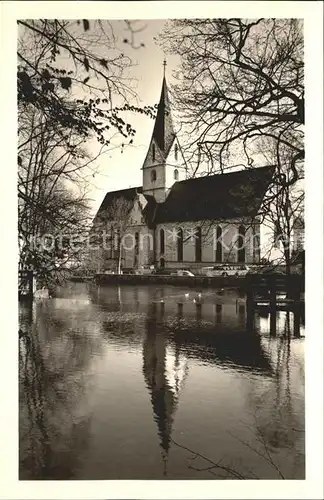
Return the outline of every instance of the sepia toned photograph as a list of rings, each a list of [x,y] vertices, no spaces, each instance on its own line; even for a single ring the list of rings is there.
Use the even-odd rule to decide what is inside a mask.
[[[45,18],[22,18],[17,20],[18,204],[19,400],[19,480],[305,480],[305,342],[309,333],[305,323],[305,183],[304,21],[293,17],[232,18],[100,19],[78,19],[76,8],[75,19]]]

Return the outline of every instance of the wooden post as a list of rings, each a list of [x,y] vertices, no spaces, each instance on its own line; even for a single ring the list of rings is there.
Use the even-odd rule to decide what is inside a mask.
[[[296,337],[300,337],[300,311],[299,311],[296,306],[294,309],[294,336]]]
[[[300,336],[300,332],[301,312],[301,308],[302,306],[301,301],[302,281],[299,275],[298,278],[298,286],[296,286],[297,292],[296,301],[294,305],[294,336],[298,337]]]
[[[292,283],[291,290],[291,297],[293,300],[293,315],[294,313],[293,327],[294,337],[300,337],[300,328],[301,312],[300,307],[301,309],[301,281],[299,275],[295,276],[294,275],[294,279]],[[293,277],[290,275],[291,282]]]
[[[300,299],[300,284],[299,279],[298,281],[299,276],[294,276],[290,275],[287,284],[287,291],[288,289],[287,297],[293,300],[293,306],[295,309],[295,306]]]
[[[269,283],[270,289],[270,335],[275,336],[276,334],[276,281],[276,277],[274,276],[270,279]]]
[[[240,325],[244,325],[245,313],[245,306],[244,304],[240,304],[238,307],[238,313],[239,321]]]
[[[246,303],[246,326],[247,330],[252,330],[253,328],[254,312],[254,304],[255,298],[254,289],[252,281],[252,279],[249,279],[247,284]]]
[[[166,303],[162,302],[160,304],[160,314],[161,318],[163,318],[165,311],[165,304]]]

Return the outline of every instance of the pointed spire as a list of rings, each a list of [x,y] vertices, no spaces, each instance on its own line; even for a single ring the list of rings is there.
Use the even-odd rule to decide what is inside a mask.
[[[163,70],[163,79],[165,79],[166,65],[167,65],[166,58],[164,58],[163,65],[164,69]]]
[[[153,137],[158,145],[161,151],[166,156],[168,153],[173,142],[175,135],[172,121],[170,104],[167,85],[165,75],[166,60],[165,59],[163,64],[164,68],[164,73],[162,85],[162,89],[156,117],[155,122],[153,133]]]

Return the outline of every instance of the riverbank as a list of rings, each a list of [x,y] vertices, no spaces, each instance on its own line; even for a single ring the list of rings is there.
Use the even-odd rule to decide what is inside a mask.
[[[90,280],[98,284],[128,284],[135,285],[146,284],[163,285],[184,286],[192,288],[200,287],[219,288],[228,288],[245,289],[250,288],[252,284],[259,286],[263,284],[270,284],[275,286],[277,290],[290,288],[294,288],[304,291],[304,277],[299,275],[257,275],[235,276],[216,276],[212,277],[202,276],[188,276],[166,275],[153,274],[149,275],[143,275],[125,274],[121,275],[105,274],[97,274]],[[89,276],[83,279],[79,277],[79,281],[89,281]]]
[[[184,286],[192,288],[201,287],[230,288],[241,288],[245,286],[246,280],[246,277],[225,276],[227,277],[220,276],[216,277],[198,276],[187,276],[165,275],[138,275],[128,274],[118,275],[96,274],[93,279],[96,284],[128,284],[135,285],[146,284],[163,285]]]

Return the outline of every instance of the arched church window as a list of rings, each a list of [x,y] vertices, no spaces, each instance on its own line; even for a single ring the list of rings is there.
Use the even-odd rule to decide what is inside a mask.
[[[179,172],[176,168],[174,171],[174,179],[177,181],[179,178]]]
[[[112,259],[114,255],[113,253],[114,247],[114,229],[112,225],[110,228],[110,258]]]
[[[221,263],[222,261],[222,256],[223,258],[222,251],[223,247],[222,242],[222,230],[221,226],[217,226],[216,237],[216,254],[215,258],[216,262]]]
[[[177,161],[178,159],[178,145],[176,142],[174,149],[175,160]]]
[[[183,231],[180,227],[177,232],[177,259],[179,262],[183,261]]]
[[[195,230],[195,261],[197,262],[201,262],[202,254],[202,238],[201,227],[197,227]]]
[[[156,157],[156,153],[155,144],[153,144],[152,147],[152,158],[153,162],[155,161]]]
[[[253,261],[257,263],[260,261],[260,234],[257,228],[254,225],[253,230]]]
[[[135,232],[134,239],[134,247],[133,264],[134,268],[138,266],[139,254],[139,233],[137,232]]]
[[[165,250],[165,233],[163,229],[161,229],[160,232],[160,254],[164,254]]]
[[[154,182],[156,181],[156,176],[157,178],[156,174],[156,170],[153,169],[151,172],[151,181]]]
[[[237,250],[238,254],[237,255],[237,259],[238,263],[245,263],[246,254],[245,249],[245,235],[246,231],[244,226],[240,224],[238,231],[238,237]]]

